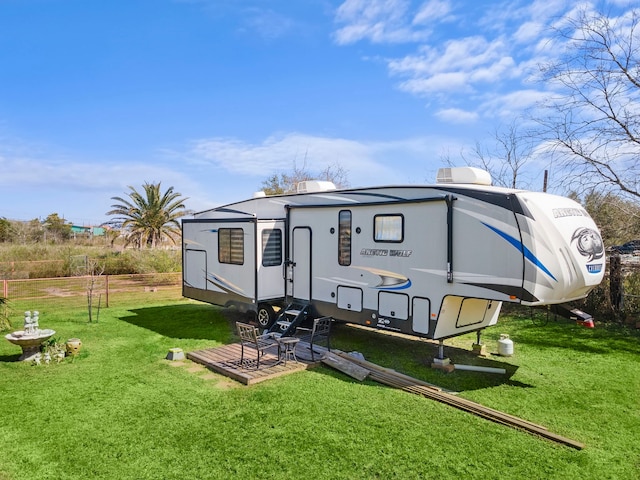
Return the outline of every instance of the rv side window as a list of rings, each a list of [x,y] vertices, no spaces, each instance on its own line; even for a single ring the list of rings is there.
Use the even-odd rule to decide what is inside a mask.
[[[339,265],[348,266],[351,264],[351,231],[352,215],[351,211],[345,210],[339,211],[338,248],[338,255]]]
[[[377,242],[403,242],[403,237],[404,229],[403,227],[404,219],[402,215],[397,214],[395,215],[376,215],[374,218],[374,240]]]
[[[282,265],[282,231],[279,229],[262,230],[262,264],[264,267]]]
[[[244,234],[242,228],[220,228],[218,231],[218,259],[220,263],[243,265],[244,261]]]

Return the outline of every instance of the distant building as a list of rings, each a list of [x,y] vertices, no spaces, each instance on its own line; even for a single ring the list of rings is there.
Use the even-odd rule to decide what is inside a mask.
[[[90,236],[104,236],[106,229],[103,227],[84,226],[72,225],[71,228],[71,232],[73,236],[81,235]]]

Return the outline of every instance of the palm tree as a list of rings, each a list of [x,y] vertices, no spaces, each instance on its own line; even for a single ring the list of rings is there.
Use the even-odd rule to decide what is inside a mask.
[[[134,243],[139,249],[143,246],[154,248],[167,237],[174,245],[180,233],[180,224],[178,219],[188,213],[185,209],[184,198],[170,186],[164,194],[161,193],[161,183],[147,183],[143,185],[144,195],[140,193],[133,187],[129,185],[128,199],[120,197],[112,197],[112,200],[119,202],[111,206],[112,210],[106,215],[117,215],[113,223],[120,223],[122,228],[129,232],[126,244]]]

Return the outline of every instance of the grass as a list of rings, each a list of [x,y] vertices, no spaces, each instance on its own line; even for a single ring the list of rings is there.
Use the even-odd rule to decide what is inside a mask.
[[[334,347],[363,353],[367,359],[461,393],[464,397],[546,426],[552,431],[585,443],[586,449],[577,451],[410,394],[367,381],[359,382],[323,366],[246,388],[187,362],[180,364],[163,360],[170,347],[181,347],[186,351],[233,342],[232,326],[239,314],[186,300],[141,303],[132,299],[129,307],[112,307],[101,312],[99,323],[88,323],[83,309],[40,309],[41,328],[54,328],[60,340],[78,336],[84,343],[80,355],[56,365],[34,366],[16,361],[20,350],[7,342],[0,343],[0,390],[2,399],[0,425],[0,476],[1,480],[101,478],[107,479],[240,478],[391,478],[628,479],[640,477],[640,455],[636,446],[640,435],[640,339],[637,333],[614,328],[587,329],[560,321],[537,327],[529,320],[505,318],[483,337],[492,352],[501,333],[508,333],[515,344],[513,357],[476,358],[469,353],[475,334],[447,340],[445,351],[454,362],[507,368],[507,376],[459,371],[448,374],[428,367],[437,347],[433,343],[383,335],[341,325],[334,330]],[[27,310],[28,306],[13,305],[13,311]]]

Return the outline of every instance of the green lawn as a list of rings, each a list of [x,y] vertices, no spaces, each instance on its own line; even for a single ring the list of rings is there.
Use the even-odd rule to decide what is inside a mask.
[[[551,431],[587,444],[581,452],[474,416],[442,404],[368,381],[360,382],[323,366],[246,388],[184,361],[181,366],[163,359],[171,346],[188,351],[234,341],[232,326],[239,314],[191,301],[181,301],[141,304],[101,310],[99,323],[87,323],[85,310],[41,309],[40,327],[55,329],[60,340],[78,336],[83,342],[81,354],[60,364],[36,367],[16,360],[21,350],[3,339],[0,343],[0,479],[112,478],[117,479],[293,478],[332,479],[377,478],[640,479],[640,336],[636,333],[613,328],[588,329],[560,321],[537,327],[530,320],[504,318],[483,337],[491,353],[501,332],[509,334],[515,345],[514,357],[476,358],[469,353],[475,334],[445,341],[446,352],[454,362],[507,368],[508,376],[458,371],[447,374],[428,367],[436,349],[433,343],[373,333],[341,325],[334,332],[334,347],[347,351],[360,351],[371,361],[459,392],[461,396],[548,427]],[[20,327],[21,315],[12,315],[13,326]],[[14,313],[26,307],[14,304]]]

